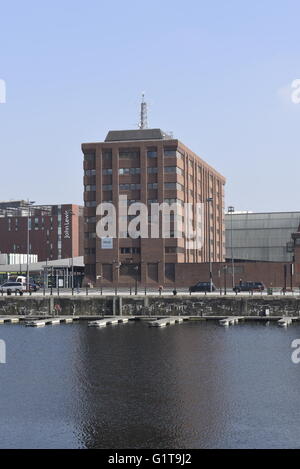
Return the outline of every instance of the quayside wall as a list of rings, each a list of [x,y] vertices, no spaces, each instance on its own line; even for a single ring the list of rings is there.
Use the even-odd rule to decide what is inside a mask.
[[[271,316],[289,315],[300,316],[300,297],[278,297],[274,296],[250,297],[241,296],[213,297],[195,296],[191,297],[179,296],[150,297],[140,296],[127,297],[117,296],[87,297],[74,297],[70,296],[50,297],[0,297],[0,315],[30,315],[34,316],[57,315],[97,316],[108,315],[151,315],[155,316],[172,315],[204,316],[227,315],[257,316],[267,310]]]

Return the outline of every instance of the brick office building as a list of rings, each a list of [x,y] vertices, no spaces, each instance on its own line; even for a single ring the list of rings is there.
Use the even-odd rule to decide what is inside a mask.
[[[76,257],[83,254],[83,208],[77,205],[72,204],[58,205],[30,205],[25,201],[11,201],[7,202],[0,202],[0,253],[14,253],[27,254],[27,238],[28,216],[29,214],[29,226],[30,254],[36,254],[39,261],[43,261]]]
[[[182,143],[158,129],[140,129],[127,131],[110,131],[103,143],[83,143],[82,148],[84,156],[84,212],[85,216],[84,241],[84,252],[86,279],[97,285],[101,283],[113,285],[130,285],[136,278],[143,285],[171,284],[175,281],[176,265],[209,262],[223,262],[225,257],[224,194],[225,178],[211,167]],[[96,216],[96,207],[103,202],[112,202],[117,208],[120,195],[127,195],[129,204],[138,201],[142,202],[148,206],[153,203],[170,203],[177,201],[181,204],[188,202],[194,206],[198,203],[203,203],[204,210],[203,237],[203,247],[198,250],[187,249],[185,238],[173,238],[171,233],[169,238],[146,239],[116,238],[112,240],[112,244],[105,249],[101,241],[96,235],[96,224],[100,218]]]

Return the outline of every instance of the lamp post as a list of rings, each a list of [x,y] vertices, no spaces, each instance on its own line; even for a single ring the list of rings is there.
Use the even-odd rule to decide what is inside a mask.
[[[226,263],[223,267],[224,279],[224,295],[227,295],[227,283],[226,285],[227,281],[226,283],[227,274],[226,276],[227,272],[227,266]]]
[[[135,274],[135,295],[137,295],[138,291],[138,277],[139,267],[137,264],[134,268],[136,276]]]
[[[96,279],[99,280],[100,286],[100,292],[101,296],[103,293],[102,280],[103,276],[102,269],[102,264],[100,264],[101,266],[100,270],[100,274],[98,275],[97,275]]]
[[[232,214],[231,215],[231,255],[232,274],[232,288],[234,288],[235,284],[235,268],[234,264],[233,239],[233,214],[235,211],[234,207],[233,206],[229,206],[231,207],[228,207],[228,213]]]
[[[72,218],[75,214],[72,210],[71,208],[69,211],[69,214],[71,218],[71,284],[72,294],[74,290],[74,266],[73,247],[73,227]]]
[[[116,260],[113,261],[113,262],[116,274],[119,276],[120,269],[122,264],[120,261]],[[118,289],[118,281],[115,286],[115,294],[117,297]]]
[[[208,238],[209,246],[209,276],[210,288],[210,292],[212,292],[212,286],[213,282],[212,271],[211,251],[211,222],[210,224],[211,216],[210,207],[213,202],[213,198],[211,197],[210,197],[206,199],[206,201],[208,205],[208,230],[209,234]]]
[[[27,200],[27,209],[28,207],[27,216],[27,268],[26,287],[28,293],[30,288],[29,285],[29,273],[30,275],[29,268],[29,264],[30,244],[30,221],[31,209],[30,211],[31,206],[36,202]]]

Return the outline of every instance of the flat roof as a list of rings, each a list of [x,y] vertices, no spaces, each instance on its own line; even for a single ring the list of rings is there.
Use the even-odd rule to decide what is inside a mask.
[[[136,129],[134,130],[117,130],[109,131],[106,137],[105,142],[131,141],[154,140],[166,140],[174,138],[165,132],[160,129]]]
[[[46,261],[42,261],[34,263],[30,263],[29,266],[30,272],[35,272],[43,270],[45,266],[51,267],[64,268],[72,266],[72,258],[67,258],[65,259],[51,260],[47,262]],[[27,264],[23,264],[17,263],[18,264],[0,265],[0,272],[9,272],[14,271],[12,272],[26,271],[27,267]],[[73,267],[84,267],[84,260],[83,256],[73,257]]]

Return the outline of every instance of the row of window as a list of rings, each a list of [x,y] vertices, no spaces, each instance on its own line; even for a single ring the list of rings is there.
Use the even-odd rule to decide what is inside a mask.
[[[166,190],[177,190],[184,191],[184,186],[181,184],[177,182],[165,182],[164,186]],[[120,184],[119,186],[120,190],[137,190],[141,189],[141,184],[137,183],[128,183],[124,184]],[[87,192],[92,191],[96,191],[96,185],[85,185],[85,191]],[[148,189],[157,189],[158,187],[158,183],[154,182],[156,183],[148,183]],[[107,184],[102,186],[103,191],[104,190],[112,190],[112,184]]]
[[[184,206],[184,202],[182,200],[174,198],[166,198],[165,197],[164,202],[170,205],[177,203],[182,206]],[[89,208],[98,206],[97,205],[97,203],[94,199],[93,201],[85,201],[85,207]],[[148,203],[149,205],[151,204],[158,203],[158,199],[148,199]],[[129,205],[137,202],[141,202],[140,200],[132,199],[128,200],[128,202]],[[106,200],[102,202],[111,203],[112,203],[112,200]],[[213,217],[212,213],[211,216],[212,217]]]
[[[165,182],[164,185],[165,189],[170,190],[177,190],[184,191],[184,186],[181,184],[177,182]]]
[[[141,172],[141,168],[137,167],[133,167],[135,168],[119,168],[119,175],[133,175],[140,174]],[[167,173],[176,173],[180,175],[184,175],[184,171],[180,168],[175,166],[165,166],[163,170]],[[87,176],[95,176],[96,174],[96,170],[94,169],[88,169],[84,171],[84,175]],[[148,167],[147,170],[148,174],[157,174],[158,172],[158,168],[156,167]],[[107,168],[102,170],[102,174],[105,175],[112,175],[113,171],[112,168]]]
[[[140,156],[140,149],[119,149],[119,159],[138,159]],[[169,147],[164,149],[164,157],[173,157],[182,158],[185,156],[177,150],[178,149],[173,147]],[[147,149],[147,158],[157,158],[157,148]],[[104,160],[108,160],[112,158],[112,150],[104,150],[102,153],[102,157]],[[95,153],[85,153],[84,157],[86,161],[95,161]]]
[[[137,184],[133,183],[129,184],[129,183],[127,184],[120,184],[119,186],[120,190],[125,190],[123,191],[132,190],[139,190],[141,188],[141,184]]]
[[[185,252],[184,248],[180,247],[172,246],[166,246],[165,249],[165,253],[168,254],[172,254],[176,253],[176,254],[180,253],[184,253]]]
[[[96,253],[96,249],[94,248],[85,248],[85,255],[94,255]]]
[[[136,159],[140,157],[140,153],[139,149],[123,149],[119,151],[119,158],[124,159]],[[164,150],[164,157],[175,157],[179,159],[183,159],[184,155],[176,148],[172,148],[166,147]],[[189,159],[189,166],[194,169],[198,168],[198,173],[205,175],[202,167],[196,163],[195,159]],[[157,148],[152,148],[147,150],[147,158],[157,158]],[[102,158],[105,160],[111,160],[112,156],[112,150],[104,150],[102,153]],[[95,161],[95,153],[85,153],[84,157],[86,161]],[[87,176],[91,175],[95,175],[93,168],[86,173]],[[210,181],[213,182],[214,178],[214,174],[209,174]],[[221,182],[217,180],[217,185],[221,191]],[[111,174],[112,169],[108,169],[106,174]],[[178,167],[176,171],[179,174],[181,174]],[[172,172],[172,170],[165,170]]]
[[[141,170],[140,168],[119,168],[119,175],[133,175],[140,174]]]
[[[85,185],[85,186],[84,188],[86,192],[92,191],[96,191],[96,185]]]
[[[119,238],[130,238],[129,233],[125,231],[120,231],[119,236]],[[85,233],[85,238],[87,239],[91,239],[96,237],[97,236],[92,236],[92,233]],[[169,238],[170,238],[174,239],[175,237],[175,232],[174,230],[170,230],[170,234]],[[177,230],[176,236],[179,238],[184,238],[184,235],[178,231]],[[137,236],[137,239],[142,238],[139,236]],[[164,238],[167,239],[169,239],[168,238]]]
[[[139,247],[124,247],[120,248],[120,253],[123,254],[140,254],[140,252],[141,252]]]
[[[176,203],[183,207],[184,206],[184,202],[182,200],[173,198],[164,198],[164,203],[171,205]],[[85,201],[85,207],[89,208],[96,207],[98,203],[94,200],[92,201]],[[120,188],[121,190],[131,190],[131,188],[127,186],[138,186],[136,185],[124,184],[123,186],[122,184],[122,189]],[[158,203],[158,199],[148,199],[148,205]],[[128,205],[138,202],[142,202],[139,200],[135,199],[131,199],[129,200],[128,201]],[[154,188],[155,190],[155,184],[157,183],[152,183],[154,184],[150,185],[149,189]],[[112,200],[105,200],[102,202],[107,203],[112,203]],[[107,191],[108,190],[112,190],[109,188],[112,186],[108,185],[110,186],[104,186],[104,190],[106,190],[105,188],[108,187]],[[212,213],[211,212],[210,217],[212,219],[214,218],[214,214]],[[220,217],[218,216],[216,221],[220,222]],[[11,231],[11,228],[9,224],[8,230]],[[51,226],[51,229],[53,229],[53,226]],[[17,227],[15,229],[17,232]],[[31,226],[30,224],[30,228],[31,230]]]
[[[40,230],[38,229],[44,230],[45,228],[45,220],[42,216],[41,220],[37,217],[33,219],[29,217],[28,224],[28,229],[31,230]],[[12,219],[8,217],[8,231],[13,231],[11,230],[18,231],[19,229],[19,219],[17,218],[13,219],[15,220],[14,226],[12,226]],[[53,230],[53,219],[51,216],[50,221],[50,230]]]
[[[140,248],[120,248],[124,250],[123,251],[122,254],[126,254],[133,253],[137,254],[140,253]],[[176,231],[170,230],[170,234],[169,238],[175,238],[175,235],[180,238],[185,238],[184,234],[177,231],[177,233],[174,232]],[[173,252],[180,253],[184,252],[184,248],[179,247],[178,246],[176,252],[173,248],[175,247],[166,247],[167,251],[165,252],[171,253]],[[85,239],[96,239],[96,233],[92,232],[85,232]],[[120,232],[120,238],[129,238],[129,236],[128,232]],[[215,241],[211,238],[210,242],[213,247]],[[126,249],[133,249],[133,251],[126,251]],[[223,248],[225,246],[224,242],[223,244]]]

